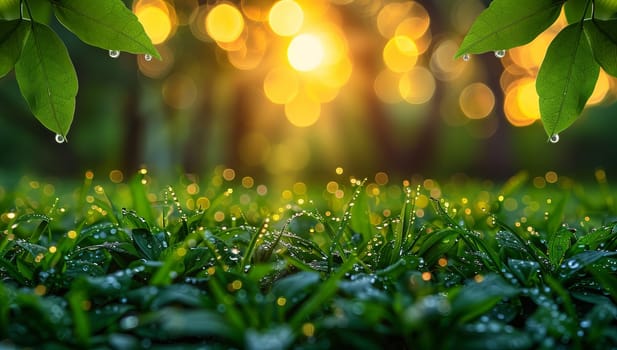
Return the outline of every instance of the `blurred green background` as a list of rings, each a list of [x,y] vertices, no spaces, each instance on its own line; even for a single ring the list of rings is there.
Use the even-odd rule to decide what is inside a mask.
[[[461,172],[477,178],[505,179],[522,169],[540,175],[550,170],[585,180],[593,178],[594,169],[603,168],[609,174],[617,172],[616,104],[617,80],[602,74],[588,110],[555,144],[549,143],[539,121],[533,81],[549,41],[565,23],[563,18],[531,44],[507,52],[503,59],[491,54],[471,57],[469,61],[452,59],[457,46],[486,2],[475,1],[287,0],[198,1],[194,0],[136,0],[126,4],[133,9],[164,58],[161,62],[123,53],[115,60],[102,50],[81,43],[54,20],[49,23],[66,42],[78,74],[80,87],[75,118],[66,144],[56,144],[53,134],[38,124],[23,101],[12,73],[0,80],[0,180],[28,175],[80,179],[88,169],[98,175],[131,174],[145,165],[153,175],[166,178],[183,173],[203,174],[220,164],[265,182],[271,179],[325,179],[334,174],[335,167],[342,167],[347,174],[363,177],[383,171],[405,177],[415,173],[441,179]],[[10,17],[12,0],[5,0],[3,17]]]

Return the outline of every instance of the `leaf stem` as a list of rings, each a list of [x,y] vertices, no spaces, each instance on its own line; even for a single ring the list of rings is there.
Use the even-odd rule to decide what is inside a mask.
[[[590,3],[591,5],[591,18],[593,19],[595,15],[595,0],[587,0],[580,22],[581,26],[582,26],[584,21],[586,18],[587,10],[589,9]]]
[[[591,0],[591,17],[593,21],[595,18],[595,10],[596,12],[595,0]]]
[[[23,14],[23,5],[24,3],[28,14],[28,16],[32,23],[33,21],[34,23],[33,15],[32,17],[32,12],[30,8],[29,4],[27,0],[21,0],[20,7],[20,18],[23,19],[24,19]]]

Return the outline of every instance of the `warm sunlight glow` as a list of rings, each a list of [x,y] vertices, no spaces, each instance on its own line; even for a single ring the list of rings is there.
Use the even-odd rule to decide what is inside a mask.
[[[268,72],[264,80],[263,86],[266,97],[272,102],[278,104],[285,104],[291,101],[298,93],[299,83],[297,73],[290,69],[283,67],[277,67]]]
[[[266,1],[258,0],[241,0],[241,7],[242,11],[247,18],[254,21],[259,22],[265,22],[268,18],[268,14],[270,7],[271,3]]]
[[[610,83],[609,78],[607,74],[604,70],[601,70],[593,92],[587,102],[587,106],[595,105],[600,103],[604,100],[608,93],[610,89]]]
[[[461,59],[457,60],[453,59],[455,54],[458,49],[458,43],[452,40],[446,40],[439,43],[433,53],[430,60],[430,66],[431,70],[437,79],[444,81],[451,81],[461,76],[462,72],[470,65]]]
[[[405,2],[393,2],[386,5],[380,10],[377,16],[377,29],[384,38],[389,38],[393,37],[397,27],[409,14],[415,3],[410,1]]]
[[[270,10],[268,19],[270,26],[275,34],[282,36],[291,36],[298,33],[303,24],[304,18],[304,13],[299,4],[292,0],[282,0],[275,3]]]
[[[382,102],[389,103],[393,104],[401,101],[401,94],[399,90],[400,75],[395,73],[390,70],[384,68],[377,76],[374,81],[374,90],[377,96]]]
[[[435,80],[430,71],[422,67],[415,67],[401,77],[399,84],[399,92],[403,99],[409,103],[414,104],[422,104],[428,102],[432,97],[435,91],[436,85]]]
[[[240,11],[234,6],[230,4],[223,3],[211,9],[206,18],[206,29],[209,36],[217,42],[228,43],[232,42],[239,38],[243,31],[245,25],[243,17]]]
[[[240,42],[240,49],[227,51],[228,61],[235,67],[242,70],[250,70],[258,67],[264,58],[268,44],[268,40],[266,30],[261,27],[248,27],[246,38]]]
[[[323,45],[319,38],[311,34],[301,34],[293,39],[289,45],[288,50],[288,59],[293,68],[299,71],[310,71],[318,67],[322,62],[325,54]]]
[[[425,34],[429,28],[430,22],[430,18],[427,13],[422,6],[416,3],[416,7],[412,7],[418,11],[411,17],[407,17],[397,25],[395,32],[396,35],[406,35],[413,39],[418,39],[425,35]]]
[[[321,104],[318,102],[310,98],[307,94],[302,93],[297,95],[294,99],[285,105],[285,114],[290,123],[298,127],[307,127],[313,125],[319,118],[321,111]]]
[[[173,28],[172,21],[170,17],[170,12],[165,2],[161,1],[154,2],[150,2],[141,6],[135,6],[135,14],[142,25],[146,33],[155,45],[161,44],[167,40],[172,32]]]
[[[504,107],[504,111],[507,119],[513,126],[521,127],[530,125],[540,118],[539,103],[539,99],[535,89],[535,79],[528,77],[515,81],[508,89],[505,96]]]
[[[406,36],[398,35],[388,41],[383,50],[383,58],[384,62],[389,69],[395,72],[401,73],[409,71],[416,64],[418,56],[418,50],[413,40]]]
[[[487,117],[492,111],[495,105],[495,98],[491,89],[486,85],[482,83],[472,83],[463,89],[459,97],[459,104],[462,111],[469,119],[481,119]]]

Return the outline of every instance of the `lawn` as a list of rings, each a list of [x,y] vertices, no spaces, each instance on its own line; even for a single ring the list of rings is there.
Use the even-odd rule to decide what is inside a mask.
[[[15,186],[0,189],[0,332],[2,348],[119,348],[178,349],[182,348],[313,349],[323,348],[602,349],[617,347],[617,277],[615,205],[605,171],[595,171],[595,181],[582,184],[552,172],[541,174],[519,173],[502,184],[457,176],[443,181],[418,177],[395,179],[382,172],[366,179],[334,174],[328,183],[298,183],[278,190],[219,166],[203,178],[184,176],[171,185],[161,184],[144,169],[128,180],[110,173],[111,181],[87,171],[81,184],[70,184],[23,177]]]

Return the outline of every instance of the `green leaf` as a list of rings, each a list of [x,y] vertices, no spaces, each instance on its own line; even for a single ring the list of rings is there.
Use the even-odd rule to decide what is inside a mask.
[[[596,20],[591,20],[585,21],[584,26],[585,31],[595,58],[598,63],[607,73],[613,76],[617,76],[617,19],[607,20],[608,21]]]
[[[86,43],[95,46],[106,49],[123,51],[137,54],[146,53],[161,59],[160,55],[145,32],[137,18],[124,4],[121,0],[57,0],[52,2],[56,16],[61,23]]]
[[[31,22],[31,32],[26,41],[20,58],[15,65],[15,71],[18,85],[32,112],[39,121],[47,128],[56,133],[66,137],[73,119],[75,107],[75,98],[78,88],[77,76],[65,45],[52,29],[45,25],[35,22]]]
[[[0,78],[4,76],[13,69],[14,66],[21,54],[22,49],[29,33],[29,27],[27,26],[27,22],[20,20],[12,20],[10,21],[0,21]]]
[[[151,318],[157,323],[158,335],[172,339],[186,337],[198,337],[215,336],[233,340],[236,335],[231,325],[218,313],[206,310],[183,310],[171,308],[166,308],[152,314]]]
[[[536,87],[540,100],[540,107],[541,117],[545,130],[550,137],[564,130],[572,124],[580,114],[593,91],[599,74],[599,67],[593,58],[589,44],[583,35],[583,29],[581,24],[577,23],[564,28],[555,38],[550,45],[538,74],[536,83]]]
[[[465,37],[455,57],[459,57],[465,54],[486,52],[507,49],[528,43],[550,26],[558,17],[564,0],[521,0],[517,1],[507,0],[494,0],[487,9],[480,14]]]
[[[574,256],[564,261],[559,267],[559,275],[562,280],[566,280],[572,277],[582,269],[598,261],[603,258],[616,255],[617,252],[599,251],[585,251]]]
[[[19,4],[19,0],[0,0],[0,18],[3,19],[18,19],[19,17],[19,10],[20,6]]]
[[[69,303],[74,322],[74,334],[77,341],[81,346],[88,347],[91,337],[90,326],[87,313],[84,309],[84,303],[88,301],[88,296],[84,290],[77,288],[73,288],[67,295],[66,297]],[[75,284],[74,286],[79,286],[79,284]]]
[[[564,10],[566,18],[569,23],[573,23],[580,22],[583,17],[583,12],[586,11],[584,18],[590,18],[592,14],[592,6],[587,6],[589,0],[567,0],[564,6]]]
[[[503,279],[496,275],[491,274],[484,277],[483,281],[479,283],[472,282],[464,286],[452,301],[452,313],[458,317],[460,323],[464,323],[474,319],[487,312],[503,299],[512,297],[518,294],[519,290],[505,282]]]
[[[154,260],[158,259],[163,248],[161,243],[149,230],[142,228],[137,228],[132,230],[133,236],[133,241],[136,249],[146,258],[150,260]]]
[[[548,257],[552,265],[556,267],[560,264],[570,246],[570,239],[572,234],[567,228],[563,227],[550,234],[548,241]]]

